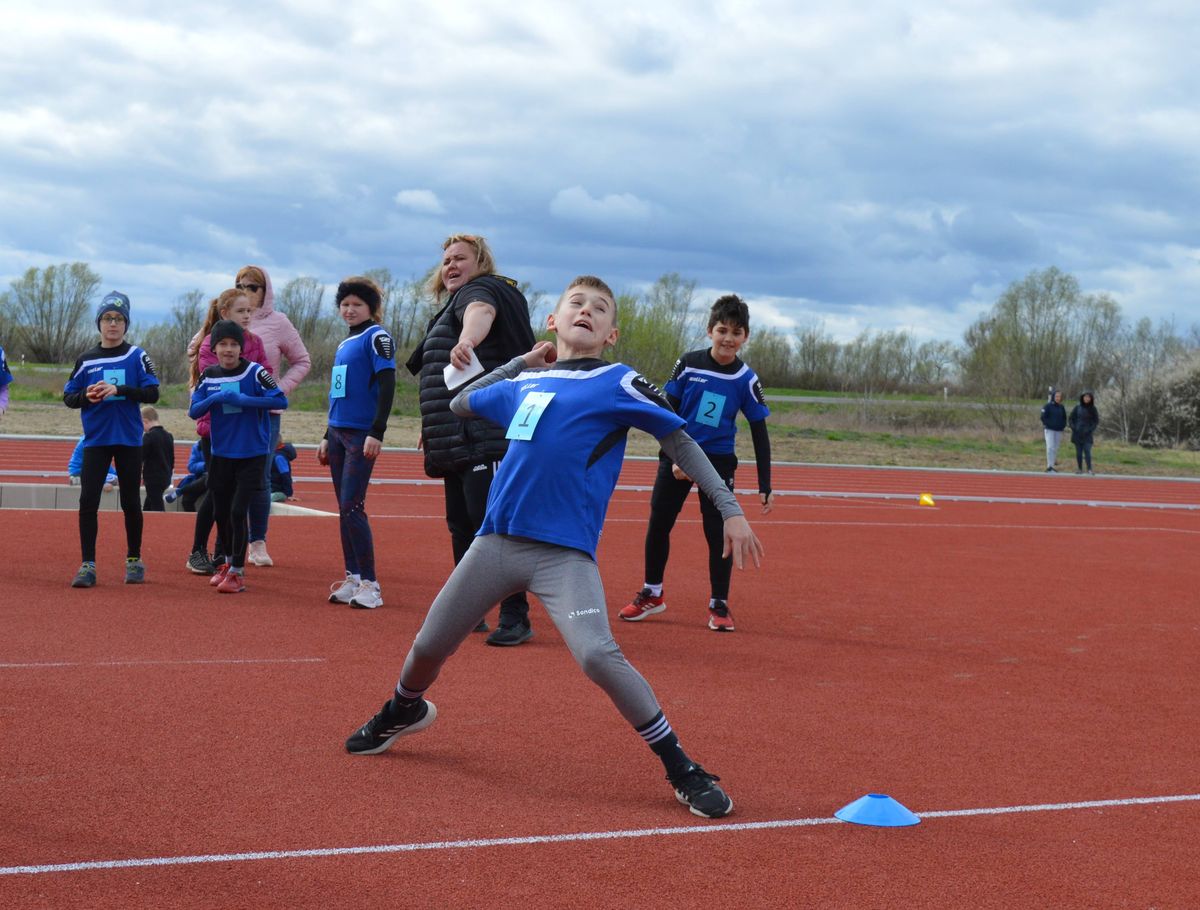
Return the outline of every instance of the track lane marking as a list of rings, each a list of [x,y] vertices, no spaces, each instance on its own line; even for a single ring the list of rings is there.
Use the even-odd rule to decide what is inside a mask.
[[[0,867],[0,875],[31,875],[138,868],[381,854],[583,842],[791,828],[835,824],[850,824],[830,816],[783,820],[591,832],[378,845],[160,857]],[[934,811],[917,813],[921,819],[982,816],[1040,812],[1080,810],[1200,801],[1200,794],[1162,796]]]
[[[309,664],[327,662],[325,657],[306,657],[301,658],[191,659],[167,660],[129,660],[86,662],[0,662],[0,669],[32,669],[97,667],[95,668],[114,667],[203,665]]]

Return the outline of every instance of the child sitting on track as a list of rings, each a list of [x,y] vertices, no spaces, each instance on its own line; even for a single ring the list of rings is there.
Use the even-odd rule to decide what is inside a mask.
[[[583,276],[572,281],[547,322],[558,344],[543,343],[472,383],[452,400],[451,409],[461,417],[480,416],[508,428],[509,450],[496,471],[482,528],[433,603],[405,661],[394,695],[381,710],[346,741],[352,754],[375,754],[386,750],[396,738],[426,729],[436,718],[436,708],[423,697],[445,663],[494,603],[514,591],[527,590],[538,595],[583,671],[609,695],[616,707],[663,763],[677,799],[697,815],[716,818],[729,814],[733,804],[712,776],[685,754],[646,680],[628,663],[611,634],[595,552],[607,507],[621,467],[628,429],[635,426],[657,437],[666,452],[697,481],[725,516],[725,547],[740,567],[748,556],[757,566],[763,551],[734,498],[660,393],[630,367],[597,359],[618,337],[613,291],[598,278]]]
[[[210,336],[218,364],[206,369],[191,399],[189,414],[194,420],[207,412],[212,415],[210,436],[212,453],[208,466],[208,484],[221,540],[228,542],[229,554],[210,580],[220,593],[238,593],[244,590],[244,570],[248,535],[247,518],[251,496],[262,488],[270,446],[269,409],[286,409],[288,401],[268,370],[260,364],[246,361],[241,355],[244,340],[243,329],[235,322],[223,319],[214,325]]]
[[[769,413],[758,377],[737,355],[749,336],[749,309],[736,294],[719,298],[711,308],[707,331],[712,347],[687,353],[678,360],[663,391],[675,410],[687,420],[687,433],[695,439],[729,490],[734,490],[736,420],[739,410],[748,419],[757,462],[758,486],[764,514],[771,512],[770,449],[765,420]],[[637,621],[664,611],[663,581],[670,550],[670,534],[694,481],[662,452],[651,499],[651,513],[645,540],[645,579],[642,590],[617,614],[624,621]],[[732,632],[735,626],[727,604],[732,564],[723,554],[722,516],[702,490],[698,493],[703,529],[708,544],[710,592],[708,627],[713,631]]]
[[[127,542],[125,584],[141,584],[146,571],[140,555],[143,527],[140,493],[142,424],[139,406],[158,401],[159,385],[152,361],[143,350],[124,341],[130,318],[130,301],[126,295],[114,291],[105,296],[97,309],[96,322],[101,342],[79,356],[64,387],[63,400],[68,407],[80,410],[84,434],[84,451],[80,477],[79,530],[83,562],[71,583],[74,588],[91,588],[97,580],[95,557],[99,502],[110,462],[115,462]]]
[[[348,337],[338,345],[330,383],[328,427],[317,451],[318,462],[329,467],[339,506],[339,523],[345,578],[330,585],[329,603],[348,603],[354,608],[373,609],[384,604],[377,578],[372,534],[365,510],[366,493],[375,460],[380,452],[395,391],[395,357],[392,337],[379,324],[382,312],[382,291],[371,279],[357,275],[340,282],[336,297],[339,315],[348,329]]]

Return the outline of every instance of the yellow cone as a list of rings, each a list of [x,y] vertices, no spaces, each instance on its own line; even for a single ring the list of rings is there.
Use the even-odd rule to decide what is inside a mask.
[[[935,502],[933,496],[929,493],[923,493],[919,495],[918,504],[921,506],[934,506]]]

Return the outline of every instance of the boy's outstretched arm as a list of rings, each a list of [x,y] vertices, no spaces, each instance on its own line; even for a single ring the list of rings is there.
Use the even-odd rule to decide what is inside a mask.
[[[664,452],[687,476],[693,479],[718,510],[724,519],[724,544],[723,557],[731,556],[739,569],[743,567],[748,556],[758,568],[765,550],[747,522],[734,494],[729,490],[698,444],[684,430],[680,429],[658,439]]]

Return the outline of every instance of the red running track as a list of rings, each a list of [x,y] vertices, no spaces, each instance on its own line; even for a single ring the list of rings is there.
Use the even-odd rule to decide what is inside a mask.
[[[693,506],[676,529],[665,613],[635,625],[615,623],[614,635],[650,681],[687,749],[722,777],[737,805],[728,823],[694,819],[673,800],[654,758],[574,664],[537,607],[535,640],[511,650],[467,640],[430,694],[441,710],[436,725],[378,757],[347,757],[341,742],[385,698],[425,608],[450,567],[438,488],[404,488],[403,519],[373,515],[386,607],[367,613],[324,603],[339,564],[336,523],[325,517],[282,517],[271,524],[276,568],[251,571],[247,594],[224,598],[182,570],[192,523],[177,513],[147,515],[147,585],[120,585],[121,516],[101,514],[100,586],[73,591],[75,516],[68,512],[0,512],[7,549],[0,592],[0,743],[0,907],[496,907],[1200,907],[1194,848],[1200,810],[1194,745],[1200,737],[1197,512],[975,503],[939,504],[786,498],[770,516],[752,518],[768,550],[763,569],[735,574],[732,602],[738,631],[720,636],[705,629],[705,557]],[[599,556],[611,616],[639,583],[647,494],[627,490],[615,496]],[[887,792],[924,817],[913,829],[872,828],[831,822],[832,812],[867,792]]]

